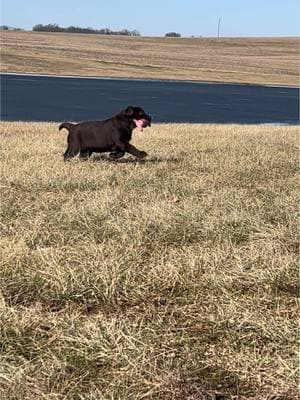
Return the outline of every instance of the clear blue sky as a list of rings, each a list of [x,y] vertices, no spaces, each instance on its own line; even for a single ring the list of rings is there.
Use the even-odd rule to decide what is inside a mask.
[[[144,36],[160,36],[170,31],[180,32],[184,36],[216,36],[218,19],[221,16],[221,36],[299,36],[299,0],[84,0],[1,0],[1,25],[6,25],[28,29],[37,24],[57,23],[61,26],[74,25],[84,27],[101,28],[138,30]]]

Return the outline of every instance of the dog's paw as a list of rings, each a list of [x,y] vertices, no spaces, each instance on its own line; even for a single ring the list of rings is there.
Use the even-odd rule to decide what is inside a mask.
[[[139,157],[142,158],[148,157],[147,156],[148,154],[144,151],[140,151]]]
[[[109,155],[109,159],[111,160],[115,160],[120,158],[124,156],[125,152],[119,151],[113,151],[115,152],[111,152]]]

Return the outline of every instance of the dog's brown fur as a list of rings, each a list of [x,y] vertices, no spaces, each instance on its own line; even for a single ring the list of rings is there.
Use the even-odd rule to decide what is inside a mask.
[[[59,126],[59,130],[64,128],[69,131],[68,138],[68,146],[63,158],[67,160],[79,154],[79,157],[85,159],[89,158],[93,152],[111,152],[110,157],[114,159],[120,158],[127,152],[137,157],[142,158],[146,157],[147,153],[136,148],[130,143],[132,136],[132,132],[136,125],[135,120],[142,120],[142,127],[151,126],[151,118],[142,108],[130,106],[111,118],[103,121],[89,121],[76,124],[68,123],[63,123]]]

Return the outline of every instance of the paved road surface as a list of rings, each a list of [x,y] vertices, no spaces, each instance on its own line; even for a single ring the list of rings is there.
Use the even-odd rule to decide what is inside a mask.
[[[137,105],[142,107],[153,116],[153,122],[209,123],[284,123],[295,124],[299,123],[299,92],[298,88],[268,87],[262,86],[208,83],[114,79],[78,78],[1,74],[1,120],[43,121],[62,121],[69,120],[76,121],[96,119],[103,119],[112,115],[129,105]]]

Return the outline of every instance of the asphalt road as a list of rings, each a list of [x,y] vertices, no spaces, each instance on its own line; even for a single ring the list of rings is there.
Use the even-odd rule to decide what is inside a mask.
[[[299,90],[295,88],[273,87],[250,85],[165,81],[114,79],[53,77],[45,76],[1,74],[1,119],[10,121],[14,120],[33,121],[77,121],[107,118],[129,105],[137,105],[142,107],[153,116],[153,122],[199,123],[274,123],[299,124]]]

